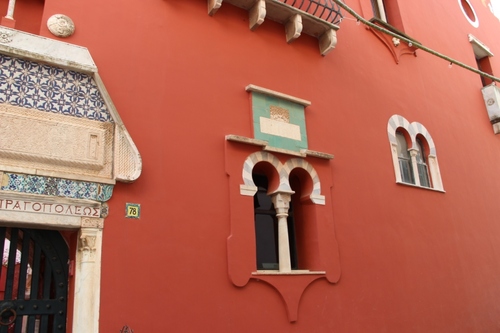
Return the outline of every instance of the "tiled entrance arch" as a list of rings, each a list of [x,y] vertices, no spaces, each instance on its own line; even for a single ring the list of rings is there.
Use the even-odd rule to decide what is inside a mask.
[[[13,227],[23,226],[36,229],[71,230],[78,232],[78,243],[75,258],[73,301],[72,333],[99,333],[100,284],[101,266],[102,232],[107,211],[106,201],[110,199],[115,181],[130,182],[136,180],[141,173],[142,163],[139,153],[120,118],[97,72],[97,68],[87,49],[77,46],[7,28],[0,26],[0,35],[9,37],[0,39],[0,64],[2,88],[0,92],[0,181],[0,219],[2,226]]]

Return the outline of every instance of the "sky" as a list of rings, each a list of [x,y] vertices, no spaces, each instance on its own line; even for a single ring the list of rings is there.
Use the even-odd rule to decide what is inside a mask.
[[[500,0],[490,0],[491,5],[495,15],[500,19]]]

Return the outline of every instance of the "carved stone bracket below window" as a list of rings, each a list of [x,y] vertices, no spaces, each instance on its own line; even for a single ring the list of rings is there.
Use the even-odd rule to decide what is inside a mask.
[[[319,279],[325,278],[325,274],[317,273],[319,274],[310,274],[299,275],[301,274],[280,275],[253,275],[252,279],[256,281],[261,281],[266,283],[273,287],[281,296],[286,306],[288,318],[290,322],[296,322],[298,319],[298,311],[300,300],[305,290],[310,284]]]

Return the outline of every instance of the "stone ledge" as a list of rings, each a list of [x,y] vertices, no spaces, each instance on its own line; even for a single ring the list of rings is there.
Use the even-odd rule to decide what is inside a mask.
[[[40,61],[72,70],[87,73],[93,73],[97,72],[97,68],[87,48],[39,36],[2,26],[0,29],[0,52],[8,55]]]
[[[252,275],[256,276],[261,275],[324,275],[327,273],[324,271],[319,271],[299,270],[293,270],[289,272],[281,272],[277,270],[257,270],[256,272],[252,272]]]
[[[300,152],[278,148],[269,146],[268,142],[264,140],[255,139],[237,135],[226,135],[225,140],[235,142],[246,144],[254,145],[263,147],[263,151],[268,151],[286,154],[295,156],[304,157],[308,156],[313,157],[324,159],[333,159],[335,156],[327,153],[314,151],[306,149],[302,149]]]
[[[401,185],[418,188],[422,189],[427,190],[444,193],[447,193],[445,192],[447,191],[434,188],[422,186],[419,186],[414,184],[402,182],[396,181],[396,184]]]
[[[299,98],[289,95],[278,92],[265,88],[260,87],[252,84],[249,85],[244,89],[248,92],[255,92],[275,97],[289,101],[303,106],[306,107],[311,105],[310,101]]]

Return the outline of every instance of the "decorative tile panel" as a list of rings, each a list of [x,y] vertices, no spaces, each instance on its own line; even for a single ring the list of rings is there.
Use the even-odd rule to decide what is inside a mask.
[[[254,135],[256,139],[267,141],[270,146],[282,149],[299,152],[304,149],[308,148],[304,109],[303,105],[275,96],[268,95],[257,92],[252,92],[252,107],[253,113]]]
[[[113,185],[71,180],[59,178],[9,173],[4,173],[2,184],[0,190],[5,191],[11,191],[23,193],[46,195],[63,197],[77,199],[93,200],[103,202],[108,201],[111,197],[113,189]]]
[[[96,83],[92,77],[86,74],[42,64],[27,60],[15,58],[0,54],[0,103],[5,103],[16,106],[43,111],[104,122],[113,122],[112,118],[99,91]]]

